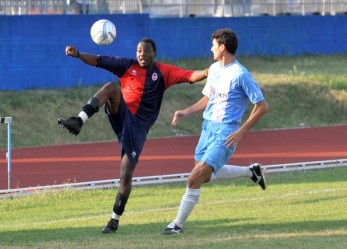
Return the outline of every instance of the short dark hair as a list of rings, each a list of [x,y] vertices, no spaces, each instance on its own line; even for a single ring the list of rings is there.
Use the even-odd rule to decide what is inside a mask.
[[[147,43],[151,44],[151,46],[154,52],[156,53],[156,45],[154,41],[150,38],[144,38],[142,39],[141,39],[139,43],[144,42],[142,43]]]
[[[235,54],[237,50],[238,46],[238,39],[236,33],[231,30],[232,29],[225,28],[223,29],[219,29],[215,31],[212,35],[211,40],[216,39],[216,40],[219,45],[224,44],[226,48],[227,51],[232,54]]]

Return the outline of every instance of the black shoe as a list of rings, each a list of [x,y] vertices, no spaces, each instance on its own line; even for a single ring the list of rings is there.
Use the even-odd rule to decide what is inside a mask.
[[[115,233],[118,229],[119,220],[111,219],[106,226],[102,229],[102,233],[106,233],[107,234],[111,233]]]
[[[82,127],[83,123],[82,119],[79,117],[71,117],[67,119],[61,118],[58,119],[58,123],[62,128],[66,128],[72,134],[77,135],[79,134]]]
[[[166,228],[166,229],[161,232],[161,235],[167,235],[178,234],[183,233],[183,228],[178,227],[175,223],[175,226],[173,228],[167,227]]]
[[[252,172],[253,176],[252,175],[251,180],[260,185],[260,186],[264,191],[266,188],[266,182],[262,167],[261,166],[260,164],[256,163],[255,163],[251,165],[250,164],[249,168]]]

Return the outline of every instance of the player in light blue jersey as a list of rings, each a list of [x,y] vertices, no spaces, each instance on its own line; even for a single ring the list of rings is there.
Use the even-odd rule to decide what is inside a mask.
[[[268,110],[266,101],[259,86],[252,77],[245,67],[242,66],[236,59],[235,55],[238,45],[238,39],[236,34],[230,29],[218,29],[212,35],[212,46],[211,50],[215,61],[205,73],[208,74],[207,82],[202,92],[204,96],[196,103],[183,110],[176,111],[171,125],[176,125],[179,120],[196,112],[204,110],[201,135],[195,151],[195,166],[189,176],[186,192],[183,196],[176,219],[165,228],[161,234],[165,235],[174,234],[178,234],[183,232],[183,226],[199,199],[201,185],[215,179],[219,179],[243,177],[248,177],[260,185],[263,190],[267,188],[261,165],[257,163],[247,167],[225,165],[234,153],[237,146],[247,131],[251,129],[261,118]],[[247,120],[242,125],[241,121],[247,107],[249,101],[253,104],[253,109]]]

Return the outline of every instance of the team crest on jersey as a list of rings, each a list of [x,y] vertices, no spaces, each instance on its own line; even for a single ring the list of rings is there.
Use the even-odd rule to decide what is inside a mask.
[[[131,75],[136,75],[137,73],[137,72],[134,68],[131,72]]]
[[[159,78],[158,77],[157,73],[153,73],[152,76],[152,80],[155,81]]]

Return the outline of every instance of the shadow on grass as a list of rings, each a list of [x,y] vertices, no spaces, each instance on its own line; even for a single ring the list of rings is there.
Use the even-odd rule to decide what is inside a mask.
[[[30,245],[35,247],[35,243],[48,243],[46,242],[59,243],[63,242],[70,243],[83,243],[94,240],[107,240],[116,238],[118,242],[125,241],[129,241],[129,243],[138,242],[145,238],[148,240],[157,240],[160,238],[175,238],[178,236],[161,236],[160,233],[168,223],[158,222],[157,223],[141,224],[120,224],[119,231],[115,234],[101,234],[101,227],[87,227],[73,228],[69,227],[58,229],[37,229],[13,231],[1,231],[0,236],[1,246],[26,245]],[[221,237],[228,237],[236,235],[240,237],[258,236],[264,234],[268,235],[292,233],[295,238],[296,234],[300,237],[311,233],[316,236],[318,234],[329,236],[325,231],[330,231],[330,235],[336,235],[331,231],[342,231],[347,229],[347,219],[336,221],[316,221],[277,223],[278,224],[267,224],[269,223],[259,224],[251,223],[252,219],[239,220],[231,219],[219,219],[210,221],[192,221],[186,223],[184,233],[179,236],[188,237],[210,237],[212,241],[216,236]]]

